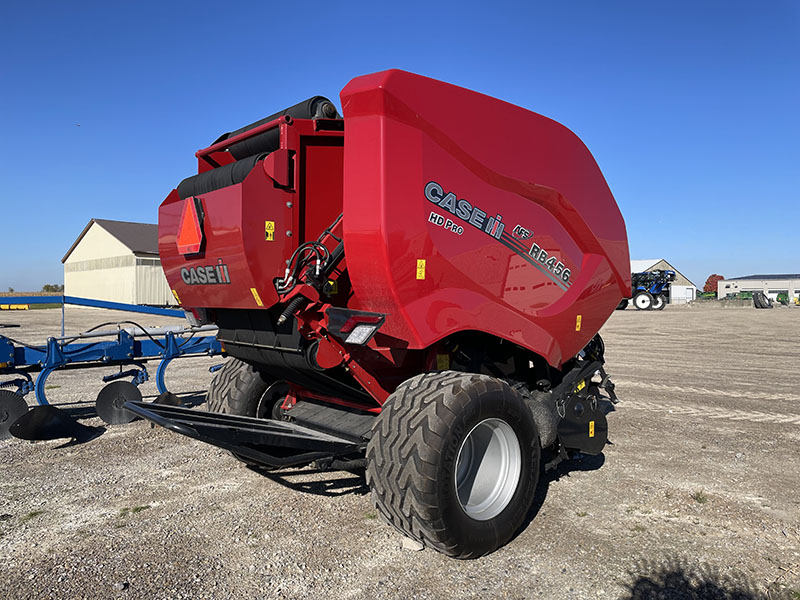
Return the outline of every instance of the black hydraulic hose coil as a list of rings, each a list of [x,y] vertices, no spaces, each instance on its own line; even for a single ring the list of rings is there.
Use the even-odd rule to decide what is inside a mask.
[[[305,119],[320,118],[331,119],[340,117],[333,103],[325,97],[315,96],[297,104],[227,134],[220,136],[217,141],[231,138],[237,135],[273,120],[281,116],[288,116],[298,119]],[[272,152],[279,147],[280,139],[279,129],[275,128],[261,133],[229,147],[229,151],[235,159],[239,160],[256,154]]]
[[[186,178],[179,184],[177,189],[181,199],[199,195],[223,188],[234,184],[241,183],[256,165],[260,161],[267,155],[265,153],[251,156],[206,172]]]
[[[295,314],[293,313],[298,310],[301,306],[303,304],[309,300],[300,294],[292,299],[288,305],[285,309],[281,314],[277,320],[277,325],[280,326]]]

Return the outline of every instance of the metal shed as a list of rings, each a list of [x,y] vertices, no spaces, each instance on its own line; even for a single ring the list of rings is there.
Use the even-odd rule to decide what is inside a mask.
[[[165,278],[158,253],[158,226],[154,224],[128,222],[100,219],[91,219],[62,259],[64,266],[65,295],[136,304],[157,305],[176,305],[175,301]]]
[[[787,294],[789,301],[794,302],[796,298],[800,298],[800,273],[793,274],[760,274],[731,278],[718,281],[718,299],[741,292],[750,292],[761,291],[774,301],[781,292]]]

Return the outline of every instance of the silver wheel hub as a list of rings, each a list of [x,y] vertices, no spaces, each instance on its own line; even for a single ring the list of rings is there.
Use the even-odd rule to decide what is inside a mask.
[[[489,520],[499,515],[509,504],[518,486],[521,474],[522,460],[521,448],[517,435],[509,424],[499,418],[491,418],[480,422],[467,434],[458,452],[454,477],[457,496],[459,503],[466,514],[473,519],[480,521]]]

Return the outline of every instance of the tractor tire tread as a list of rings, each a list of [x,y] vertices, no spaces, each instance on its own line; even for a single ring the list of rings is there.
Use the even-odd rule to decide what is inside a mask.
[[[207,408],[210,412],[214,412],[244,416],[255,416],[255,409],[260,396],[267,384],[263,380],[260,374],[252,365],[234,358],[230,358],[212,380],[207,393]]]
[[[445,446],[444,440],[467,396],[462,390],[467,383],[485,392],[492,388],[512,390],[503,382],[485,375],[446,371],[417,375],[399,386],[385,405],[374,426],[374,433],[367,447],[367,482],[371,490],[373,502],[386,521],[404,535],[447,555],[464,559],[478,557],[478,552],[463,552],[448,536],[443,512],[436,502],[435,489],[437,466],[441,461]]]

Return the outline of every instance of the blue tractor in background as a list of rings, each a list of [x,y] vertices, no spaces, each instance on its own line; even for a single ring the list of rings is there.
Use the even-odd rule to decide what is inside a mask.
[[[631,279],[632,283],[632,302],[637,310],[662,310],[667,303],[667,293],[671,283],[676,277],[675,271],[669,270],[652,270],[639,273],[632,273]],[[629,304],[628,299],[623,299],[618,306],[617,310],[624,310]]]

